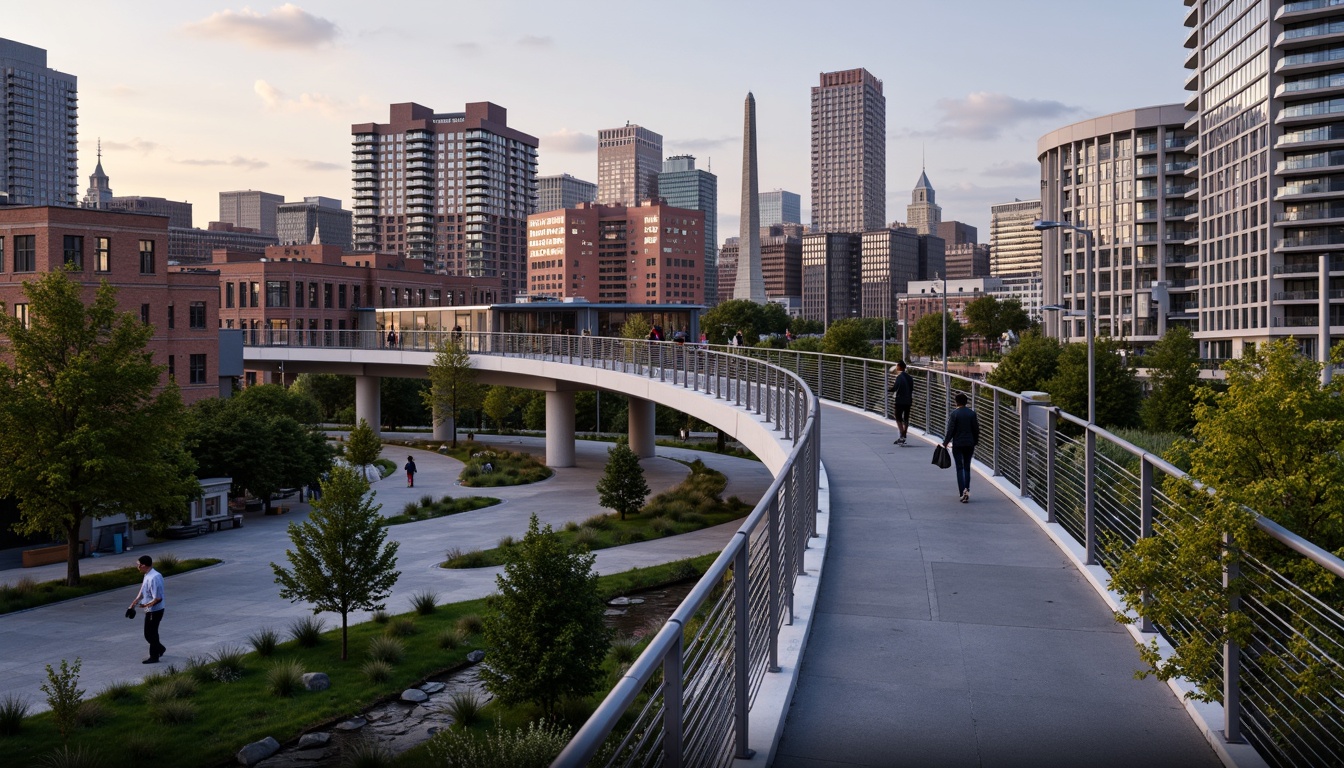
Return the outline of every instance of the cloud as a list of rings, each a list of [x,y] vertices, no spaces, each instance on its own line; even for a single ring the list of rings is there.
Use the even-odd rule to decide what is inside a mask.
[[[917,137],[949,138],[966,140],[987,141],[999,138],[1005,130],[1018,124],[1046,120],[1055,120],[1081,111],[1079,107],[1052,100],[1021,99],[1006,95],[982,91],[970,94],[963,99],[940,99],[935,106],[941,114],[933,128],[926,130],[904,129],[894,133],[898,138]]]
[[[236,155],[228,159],[203,158],[199,159],[184,159],[176,161],[182,164],[194,166],[225,166],[241,168],[248,170],[258,170],[268,167],[268,162],[254,158],[246,158]]]
[[[480,44],[472,42],[461,42],[453,44],[452,47],[462,53],[473,54],[479,53],[483,48]]]
[[[1004,161],[991,165],[983,171],[983,175],[995,177],[1022,178],[1039,176],[1040,170],[1040,163],[1027,161],[1013,162]]]
[[[225,10],[215,13],[200,21],[188,24],[184,28],[187,32],[201,37],[237,41],[254,48],[291,49],[315,48],[332,42],[339,34],[338,27],[329,20],[313,15],[289,2],[266,13],[259,13],[245,7],[240,11]]]
[[[348,170],[350,165],[345,164],[325,161],[298,159],[292,159],[290,162],[294,165],[304,170],[322,172]]]
[[[148,153],[158,147],[156,143],[136,137],[128,141],[107,140],[101,142],[104,149],[122,151],[130,151],[142,153]]]
[[[678,139],[672,144],[677,150],[685,152],[703,152],[725,146],[731,146],[739,141],[740,137],[729,136],[718,138],[706,138]]]
[[[113,96],[120,99],[138,96],[140,92],[134,88],[124,83],[119,83],[110,88],[108,92]]]
[[[519,46],[529,48],[548,48],[554,45],[554,39],[548,36],[525,35],[517,41]]]
[[[317,93],[302,93],[292,98],[263,79],[254,82],[254,92],[269,108],[289,112],[300,112],[313,111],[329,118],[337,118],[348,110],[346,103],[338,99]]]
[[[546,150],[551,150],[562,153],[583,153],[596,151],[597,145],[597,139],[595,135],[587,134],[562,128],[558,131],[541,137],[540,146]]]

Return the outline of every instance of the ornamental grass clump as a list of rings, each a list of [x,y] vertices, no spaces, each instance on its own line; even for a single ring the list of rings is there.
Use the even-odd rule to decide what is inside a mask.
[[[272,656],[277,648],[279,641],[279,635],[274,629],[266,627],[252,634],[248,638],[248,642],[256,653],[259,656],[264,658]]]

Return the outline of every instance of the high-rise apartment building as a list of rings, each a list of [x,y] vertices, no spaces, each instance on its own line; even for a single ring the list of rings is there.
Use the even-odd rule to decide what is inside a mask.
[[[219,221],[238,227],[254,230],[266,235],[277,236],[276,217],[278,206],[286,201],[283,195],[251,190],[219,192]]]
[[[0,138],[0,202],[16,205],[46,205],[75,206],[78,200],[77,131],[78,94],[76,77],[47,67],[47,52],[43,49],[6,39],[0,38]]]
[[[1188,114],[1179,103],[1116,113],[1072,124],[1042,136],[1037,145],[1042,177],[1040,209],[1032,215],[1049,220],[1072,222],[1089,230],[1093,235],[1092,296],[1097,335],[1121,338],[1138,352],[1160,339],[1173,324],[1195,329],[1199,302],[1196,163],[1193,155],[1185,151],[1194,136],[1184,127]],[[1043,232],[1041,274],[1043,301],[1077,310],[1085,309],[1088,286],[1086,239],[1064,228]],[[1047,333],[1067,340],[1085,338],[1085,318],[1048,313],[1042,318]]]
[[[596,202],[597,196],[597,187],[595,183],[583,180],[566,173],[537,177],[537,200],[534,213],[575,207],[579,204]]]
[[[804,235],[802,246],[803,265],[802,280],[802,318],[828,323],[835,320],[859,316],[861,301],[860,281],[862,237],[859,233],[825,232]]]
[[[639,206],[611,206],[585,203],[573,208],[537,213],[528,217],[528,292],[530,296],[555,298],[578,297],[597,303],[698,304],[704,302],[704,212],[673,207],[664,203],[647,201]]]
[[[704,215],[704,293],[707,302],[712,303],[718,295],[717,244],[717,177],[708,171],[695,168],[695,157],[688,155],[670,157],[665,161],[657,182],[660,196],[667,204],[676,208],[702,211]]]
[[[766,227],[778,224],[791,223],[801,223],[801,199],[799,194],[780,189],[758,193],[761,227]]]
[[[977,227],[955,220],[940,221],[936,233],[949,246],[978,242],[978,232]]]
[[[811,88],[811,228],[813,232],[857,232],[883,229],[886,223],[885,100],[882,81],[863,68],[820,74],[820,85]]]
[[[910,228],[889,229],[864,232],[861,237],[860,296],[862,317],[895,318],[898,311],[898,296],[906,292],[909,282],[920,279],[921,241],[926,239]]]
[[[950,279],[964,279],[986,277],[990,276],[990,247],[986,244],[980,244],[972,242],[946,243],[945,250],[946,277]]]
[[[1041,233],[1034,229],[1033,223],[1041,218],[1041,200],[1026,201],[1016,200],[1010,203],[991,205],[990,250],[991,265],[990,271],[993,276],[1036,274],[1041,273]]]
[[[663,162],[663,139],[661,135],[641,126],[627,123],[624,127],[598,130],[598,202],[605,205],[638,206],[642,201],[659,197],[657,185]]]
[[[527,286],[527,219],[536,203],[537,138],[507,126],[507,109],[489,102],[468,103],[462,113],[439,113],[416,103],[392,104],[388,124],[367,123],[353,125],[354,213],[354,249],[393,253],[421,261],[427,271],[500,280],[505,302]]]
[[[941,222],[941,207],[936,204],[935,191],[932,187],[925,172],[922,171],[915,187],[912,191],[911,198],[912,202],[907,206],[907,220],[906,225],[922,235],[937,235]]]
[[[280,203],[276,211],[276,235],[280,245],[299,245],[310,244],[335,245],[346,251],[350,251],[352,244],[352,212],[344,209],[340,200],[321,196],[308,196],[301,202]]]

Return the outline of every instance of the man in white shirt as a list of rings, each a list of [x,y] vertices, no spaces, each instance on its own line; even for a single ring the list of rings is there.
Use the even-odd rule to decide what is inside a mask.
[[[148,555],[143,555],[138,558],[136,567],[143,576],[141,587],[130,608],[141,607],[145,612],[144,636],[150,646],[150,655],[142,663],[146,664],[157,663],[166,650],[159,639],[159,625],[163,619],[165,607],[164,600],[164,583],[162,575],[152,567],[153,559]]]

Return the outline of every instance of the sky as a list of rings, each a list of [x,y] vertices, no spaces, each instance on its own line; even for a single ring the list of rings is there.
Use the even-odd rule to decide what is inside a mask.
[[[467,102],[491,101],[508,109],[508,126],[540,138],[538,174],[566,173],[596,182],[596,131],[635,122],[664,136],[664,155],[690,154],[718,176],[719,240],[739,232],[743,102],[748,91],[756,97],[760,190],[785,189],[802,195],[804,224],[810,209],[810,92],[822,72],[864,67],[883,81],[887,107],[887,221],[903,221],[922,166],[926,169],[945,219],[968,222],[989,242],[989,205],[1040,196],[1036,140],[1056,128],[1107,113],[1183,100],[1185,8],[1178,0],[1069,0],[832,0],[825,2],[721,0],[610,4],[522,0],[402,0],[232,4],[225,0],[176,0],[39,2],[6,0],[0,36],[48,50],[48,66],[79,78],[79,193],[83,196],[101,138],[104,167],[115,195],[155,196],[192,202],[197,227],[218,218],[218,191],[255,188],[295,199],[320,194],[351,204],[351,124],[387,121],[389,104],[414,101],[440,112],[461,111]]]

